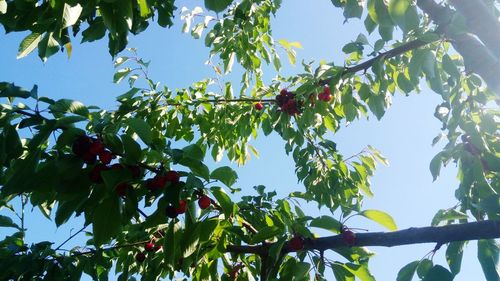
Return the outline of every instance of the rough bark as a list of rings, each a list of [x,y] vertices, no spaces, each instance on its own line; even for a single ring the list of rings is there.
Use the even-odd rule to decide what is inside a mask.
[[[456,51],[463,57],[466,69],[465,71],[477,73],[486,83],[491,90],[497,93],[500,93],[500,81],[499,77],[500,69],[500,63],[488,48],[484,45],[472,34],[464,32],[465,33],[458,33],[446,27],[451,19],[450,14],[450,9],[437,4],[432,0],[418,0],[417,3],[418,7],[428,15],[433,22],[442,28],[446,37],[449,38]]]
[[[418,228],[414,227],[403,230],[390,232],[357,233],[354,246],[378,246],[389,247],[425,243],[432,243],[443,244],[451,242],[460,241],[490,239],[495,239],[500,238],[500,220],[489,220],[487,221],[473,222],[461,224],[456,224],[434,227],[422,227]],[[317,250],[321,251],[343,247],[348,247],[341,235],[325,237],[305,240],[303,250]],[[265,256],[271,244],[265,245],[245,245],[241,246],[227,245],[226,252],[254,254]],[[285,244],[284,249],[289,249]]]
[[[463,15],[466,20],[468,29],[477,36],[498,60],[500,60],[500,23],[494,14],[492,10],[488,8],[484,2],[480,0],[451,0],[451,3],[459,13]]]

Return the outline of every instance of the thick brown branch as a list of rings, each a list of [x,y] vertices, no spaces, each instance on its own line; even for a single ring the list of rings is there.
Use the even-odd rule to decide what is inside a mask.
[[[468,29],[476,35],[493,54],[500,61],[500,23],[494,14],[492,10],[488,8],[484,2],[480,0],[452,0],[451,3],[466,19]]]
[[[449,225],[437,227],[431,227],[411,228],[403,230],[391,232],[358,233],[356,236],[355,246],[378,246],[389,247],[413,244],[428,243],[438,243],[443,244],[456,241],[460,241],[486,239],[491,239],[500,238],[500,221],[483,221],[470,223]],[[307,249],[312,249],[323,250],[340,247],[346,247],[341,235],[308,240],[306,245]]]
[[[458,53],[463,57],[466,69],[468,71],[474,72],[481,76],[483,80],[487,83],[490,89],[500,94],[500,79],[498,79],[498,73],[500,73],[500,63],[484,45],[474,36],[468,33],[458,33],[445,27],[450,18],[448,9],[437,4],[432,0],[418,0],[417,3],[418,7],[428,14],[433,22],[441,26],[446,37],[450,39],[453,46]]]
[[[500,220],[490,220],[488,221],[474,222],[461,224],[457,224],[435,227],[410,228],[404,230],[389,232],[356,233],[355,246],[378,246],[389,247],[413,244],[428,243],[434,243],[443,244],[456,241],[476,240],[485,239],[495,239],[500,238]],[[317,250],[321,251],[343,247],[347,246],[341,235],[332,236],[313,239],[306,239],[305,242],[304,250]],[[266,255],[268,250],[272,244],[267,245],[248,245],[244,246],[228,245],[226,249],[227,252],[246,254]],[[285,246],[284,249],[290,249]]]

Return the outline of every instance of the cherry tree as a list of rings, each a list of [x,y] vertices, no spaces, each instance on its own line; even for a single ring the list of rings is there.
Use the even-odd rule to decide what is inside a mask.
[[[434,264],[428,256],[401,267],[396,280],[452,280],[459,272],[466,242],[477,239],[478,255],[486,280],[499,280],[498,264],[500,228],[498,100],[500,89],[500,30],[498,2],[491,0],[388,0],[331,0],[332,4],[342,10],[345,20],[363,20],[366,36],[361,34],[341,49],[347,55],[344,63],[302,63],[302,73],[288,78],[279,74],[284,56],[294,65],[300,43],[273,39],[270,20],[282,5],[280,0],[204,0],[204,8],[181,9],[182,29],[211,49],[209,61],[220,77],[230,73],[236,63],[244,70],[239,84],[214,85],[212,78],[201,80],[184,89],[171,89],[150,79],[147,62],[132,48],[127,49],[129,34],[139,34],[154,23],[166,28],[172,26],[176,9],[174,0],[38,1],[0,0],[0,23],[7,32],[30,32],[20,43],[18,59],[36,51],[43,62],[63,49],[70,57],[74,38],[81,37],[83,42],[106,40],[116,68],[114,83],[128,82],[130,90],[115,98],[120,106],[110,111],[69,99],[53,99],[39,94],[36,86],[29,90],[9,82],[0,82],[0,165],[1,207],[11,215],[0,215],[0,225],[13,231],[0,241],[0,276],[2,280],[79,280],[84,273],[96,280],[107,280],[113,265],[118,273],[118,280],[176,278],[195,280],[324,280],[327,267],[337,280],[375,280],[367,263],[373,254],[368,247],[434,243],[434,252],[446,247],[447,265]],[[442,134],[432,142],[445,141],[446,145],[430,162],[430,172],[435,180],[444,164],[457,163],[459,184],[455,192],[457,206],[438,211],[430,226],[399,230],[388,212],[363,208],[363,200],[373,194],[369,180],[378,165],[388,161],[372,146],[353,156],[344,156],[330,136],[347,124],[372,115],[382,120],[395,92],[410,95],[427,86],[443,98],[434,115],[442,124]],[[302,187],[283,198],[259,184],[251,196],[238,197],[237,171],[228,166],[207,164],[209,156],[217,162],[224,157],[243,166],[255,152],[250,139],[263,138],[276,133],[282,138],[285,151],[295,162],[295,173]],[[25,240],[24,210],[30,204],[57,226],[70,223],[74,216],[85,218],[83,227],[58,245],[46,240],[30,245]],[[348,226],[348,218],[360,215],[385,227],[389,232],[356,232]],[[313,216],[302,211],[298,203],[307,202],[328,210],[330,215]],[[90,237],[86,244],[66,251],[63,246],[83,231]],[[262,77],[271,67],[277,73],[271,82]],[[313,233],[316,228],[331,232],[331,236],[319,237]],[[21,210],[12,207],[14,202],[21,202]]]

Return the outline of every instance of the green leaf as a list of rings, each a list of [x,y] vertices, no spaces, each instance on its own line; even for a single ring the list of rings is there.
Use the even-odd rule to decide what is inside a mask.
[[[31,92],[27,90],[17,86],[16,87],[14,83],[0,82],[0,97],[6,97],[10,98],[17,97],[23,98],[25,99],[30,97],[31,96]],[[35,85],[33,89],[35,89],[36,85]]]
[[[345,4],[343,14],[346,19],[353,18],[361,18],[363,10],[362,2],[360,2],[357,0],[347,0],[347,2]]]
[[[375,281],[375,280],[374,276],[370,273],[368,268],[368,264],[366,263],[360,264],[362,265],[351,263],[345,263],[344,267],[362,281]]]
[[[126,76],[132,72],[132,69],[127,67],[128,68],[123,68],[118,70],[114,75],[113,78],[113,82],[117,84],[121,82]]]
[[[132,163],[135,163],[140,161],[142,152],[140,145],[131,137],[128,135],[122,135],[121,138],[123,145],[125,153],[125,158]]]
[[[454,278],[453,274],[447,270],[447,269],[440,265],[435,265],[435,266],[431,268],[425,276],[425,278],[421,281],[452,281]]]
[[[148,5],[147,0],[137,0],[137,2],[139,6],[140,16],[144,18],[145,18],[150,15],[151,11]]]
[[[403,92],[407,94],[411,92],[415,87],[408,78],[407,79],[405,75],[403,72],[399,72],[395,75],[397,75],[397,85]]]
[[[312,227],[322,228],[323,229],[328,230],[334,233],[339,233],[341,228],[342,228],[342,224],[337,220],[331,217],[327,216],[322,216],[315,218],[310,222],[309,226]]]
[[[464,248],[467,242],[463,241],[459,241],[457,242],[451,242],[448,246],[446,252],[446,259],[451,271],[454,275],[458,274],[460,272],[463,254]]]
[[[0,215],[0,227],[10,227],[20,229],[20,227],[16,224],[13,222],[11,218],[6,216]]]
[[[337,262],[336,263],[332,263],[331,266],[336,281],[355,281],[355,279],[354,275],[341,264]]]
[[[93,215],[93,225],[94,241],[96,246],[99,246],[105,243],[110,241],[112,237],[113,237],[119,233],[121,228],[121,218],[119,200],[119,196],[112,196],[107,198],[97,205],[94,210]]]
[[[132,131],[136,133],[141,139],[144,143],[148,145],[152,143],[152,129],[147,122],[146,123],[143,119],[135,118],[131,118],[126,120],[126,123]]]
[[[499,244],[494,240],[478,240],[478,258],[482,268],[487,281],[496,281],[500,280],[500,275],[498,263],[500,250]]]
[[[389,230],[393,231],[397,230],[397,228],[396,224],[393,219],[390,215],[382,211],[376,210],[365,210],[359,213],[359,214],[363,216],[376,222],[385,227]]]
[[[196,144],[192,144],[187,146],[182,149],[183,153],[182,157],[187,158],[188,158],[199,161],[203,161],[204,157],[204,153],[200,146]]]
[[[88,42],[92,42],[100,39],[104,37],[106,32],[106,27],[101,16],[95,19],[95,20],[90,23],[88,28],[82,32],[82,38],[81,43]]]
[[[406,21],[405,17],[406,13],[407,10],[410,5],[410,0],[390,0],[388,6],[388,11],[390,15],[394,22],[398,24],[402,29],[404,29]]]
[[[4,14],[8,12],[7,11],[8,6],[6,1],[4,0],[0,0],[0,14]]]
[[[225,167],[220,167],[212,171],[211,175],[210,173],[210,178],[213,179],[218,180],[225,184],[226,186],[231,187],[237,181],[238,177],[237,173],[234,170],[227,166],[223,166]]]
[[[234,204],[231,200],[231,199],[224,190],[220,187],[212,187],[210,190],[221,207],[226,217],[227,218],[234,214]]]
[[[62,19],[62,28],[65,28],[74,25],[78,20],[80,16],[83,9],[81,5],[79,4],[74,5],[76,6],[71,6],[66,3],[64,3]]]
[[[205,6],[208,9],[213,11],[217,13],[225,10],[232,2],[232,0],[204,0]]]
[[[450,57],[450,56],[446,54],[444,55],[443,56],[442,61],[443,69],[451,76],[455,78],[459,78],[461,75],[456,65]]]
[[[432,220],[431,225],[435,226],[439,225],[440,222],[445,221],[455,220],[468,219],[467,213],[466,215],[465,213],[452,209],[448,210],[439,210],[436,214]]]
[[[17,57],[15,58],[19,59],[24,57],[31,53],[32,51],[36,49],[38,45],[42,38],[42,34],[40,33],[33,32],[24,38],[21,42],[19,47]]]
[[[369,99],[368,100],[368,105],[371,111],[376,117],[379,121],[382,118],[385,113],[385,104],[384,97],[381,95],[371,95]]]
[[[83,116],[84,117],[88,117],[89,113],[88,109],[81,102],[73,100],[67,99],[60,99],[53,104],[49,106],[49,108],[54,115],[57,115],[61,113],[71,113]]]
[[[268,239],[270,239],[282,233],[283,231],[284,230],[276,226],[265,226],[259,230],[257,234],[255,234],[252,238],[252,243],[255,244],[262,242]]]
[[[418,265],[419,265],[419,261],[414,261],[410,263],[401,268],[398,273],[396,281],[410,281],[412,280]]]
[[[433,267],[433,263],[432,261],[428,259],[423,259],[425,260],[421,260],[417,267],[417,274],[420,278],[424,278],[432,267]]]
[[[46,33],[44,37],[39,41],[38,46],[38,54],[41,59],[45,62],[48,58],[59,51],[59,44],[55,38],[53,36],[53,32],[48,32],[50,33]]]
[[[434,156],[430,163],[430,164],[429,168],[433,178],[433,181],[435,181],[438,177],[439,176],[442,162],[442,158],[443,152],[439,152],[438,154]]]
[[[208,181],[210,177],[210,172],[207,166],[201,161],[195,159],[183,157],[179,162],[179,164],[188,167],[195,175],[199,176]]]

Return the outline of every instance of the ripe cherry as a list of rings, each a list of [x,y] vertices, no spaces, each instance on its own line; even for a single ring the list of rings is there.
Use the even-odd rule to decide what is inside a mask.
[[[289,249],[293,251],[298,251],[303,249],[304,247],[304,242],[301,236],[296,235],[291,239],[289,240],[288,245]]]
[[[103,151],[97,155],[99,155],[99,160],[104,164],[109,164],[111,161],[113,157],[113,154],[109,151]]]
[[[156,252],[162,249],[162,245],[155,245],[154,250],[154,252]]]
[[[207,209],[211,204],[211,198],[206,195],[202,195],[198,200],[198,204],[201,209]]]
[[[126,196],[127,192],[128,189],[131,188],[130,184],[123,182],[118,184],[115,187],[115,191],[117,194],[118,195],[122,197]]]
[[[103,164],[99,164],[95,166],[94,166],[90,172],[89,177],[92,182],[97,183],[101,183],[103,182],[103,178],[102,177],[101,172],[109,169],[109,167]]]
[[[136,179],[140,178],[142,174],[141,168],[139,166],[135,165],[130,165],[132,166],[127,166],[127,167],[131,173],[133,178]]]
[[[97,157],[96,155],[89,152],[85,152],[82,156],[83,162],[88,165],[96,164],[95,163],[97,159]]]
[[[178,215],[176,208],[172,205],[168,205],[170,206],[167,206],[165,210],[166,216],[173,219],[177,217]]]
[[[88,152],[90,152],[92,154],[97,155],[103,152],[104,151],[104,147],[103,143],[99,140],[94,140],[96,141],[92,142],[89,148]]]
[[[151,242],[147,242],[149,243],[146,243],[144,247],[145,251],[149,252],[153,252],[155,249],[155,244]]]
[[[179,202],[179,207],[176,208],[177,215],[178,214],[182,214],[186,212],[187,208],[187,202],[185,200],[181,199]]]
[[[178,172],[174,171],[168,171],[163,177],[166,182],[170,182],[174,184],[178,183],[180,178],[180,174]]]
[[[344,229],[341,234],[343,239],[344,243],[351,247],[355,245],[356,241],[356,237],[355,233],[350,230],[346,229]]]
[[[144,253],[140,252],[136,254],[135,258],[137,262],[141,263],[145,261],[146,257],[146,255]]]
[[[165,184],[166,184],[166,180],[164,176],[156,176],[152,178],[147,180],[146,183],[146,187],[151,190],[154,191],[164,188]]]
[[[260,102],[259,102],[254,105],[255,109],[259,111],[263,110],[264,107],[262,103]]]
[[[288,92],[287,89],[283,89],[280,91],[280,95],[283,96],[287,95]]]
[[[72,146],[72,150],[74,154],[80,157],[84,157],[82,156],[87,152],[88,152],[90,146],[92,142],[90,137],[83,135],[84,136],[80,136],[73,142]]]

